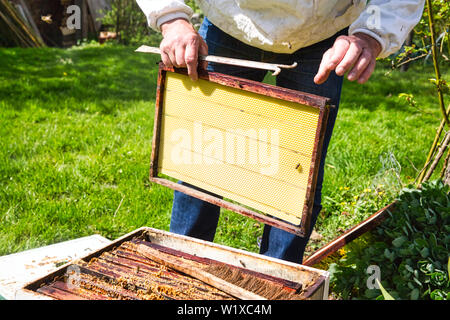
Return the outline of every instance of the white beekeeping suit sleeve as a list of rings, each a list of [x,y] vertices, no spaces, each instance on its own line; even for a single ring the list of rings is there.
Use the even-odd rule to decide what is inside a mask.
[[[183,18],[189,21],[194,11],[187,5],[186,5],[184,0],[136,0],[141,9],[146,15],[148,22],[149,26],[156,31],[160,31],[161,24],[176,18]]]
[[[364,11],[354,23],[349,27],[349,34],[353,34],[359,32],[367,34],[379,41],[382,47],[379,57],[384,58],[399,50],[410,32],[420,20],[423,12],[425,0],[372,0]]]

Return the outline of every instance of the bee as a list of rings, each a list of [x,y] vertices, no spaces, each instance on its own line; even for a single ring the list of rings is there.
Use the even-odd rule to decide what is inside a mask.
[[[282,44],[286,46],[290,49],[292,48],[292,44],[289,42],[282,42]]]

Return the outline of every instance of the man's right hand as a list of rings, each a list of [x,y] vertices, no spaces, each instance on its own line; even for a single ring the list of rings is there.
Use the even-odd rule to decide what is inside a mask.
[[[189,76],[194,81],[198,79],[197,69],[198,63],[198,55],[208,55],[208,48],[206,43],[189,22],[184,19],[175,19],[164,23],[161,26],[161,30],[163,35],[163,39],[160,45],[162,62],[168,67],[187,67]],[[207,62],[203,61],[203,68],[207,68]]]

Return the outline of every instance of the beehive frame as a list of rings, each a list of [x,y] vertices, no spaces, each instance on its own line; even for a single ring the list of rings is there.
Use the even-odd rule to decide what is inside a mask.
[[[214,72],[199,70],[199,79],[196,83],[190,80],[185,69],[167,68],[160,62],[158,77],[150,171],[151,181],[219,206],[264,223],[303,237],[309,229],[323,138],[330,106],[327,98]],[[247,167],[224,161],[217,165],[209,166],[207,172],[204,166],[176,165],[168,159],[169,141],[167,133],[183,127],[182,121],[186,122],[186,116],[195,119],[204,117],[206,122],[215,118],[215,124],[206,123],[205,126],[217,126],[228,121],[245,124],[249,121],[264,122],[268,127],[277,126],[277,122],[285,121],[279,117],[287,114],[301,123],[303,115],[309,119],[302,126],[307,141],[304,145],[295,139],[305,139],[301,136],[287,137],[284,143],[297,142],[297,149],[290,150],[299,154],[303,160],[296,165],[291,158],[287,161],[288,171],[284,163],[280,176],[270,177],[259,175]],[[240,176],[245,173],[250,180],[255,179],[257,185],[262,181],[270,181],[265,185],[260,186],[269,190],[278,190],[283,194],[290,194],[289,199],[282,199],[271,194],[267,194],[268,202],[262,203],[257,200],[266,196],[260,188],[243,188],[246,181],[241,184],[216,177]],[[225,98],[235,104],[241,97],[244,104],[246,99],[252,101],[246,105],[256,109],[249,113],[244,107],[233,105],[234,110],[229,109],[229,105],[221,101]],[[263,115],[268,109],[264,108],[265,104],[279,108],[280,112],[269,119]],[[207,105],[206,109],[195,108],[188,104],[196,99]],[[290,183],[296,179],[294,170],[300,172],[299,178],[303,183]],[[178,183],[164,177],[164,175],[179,180],[186,181],[189,185]],[[304,146],[308,150],[304,153],[297,150]],[[285,204],[291,207],[289,212],[283,208]],[[267,141],[263,141],[269,148],[274,146]],[[214,182],[208,181],[210,175],[215,177]],[[195,157],[195,150],[189,150],[190,154]],[[275,147],[280,151],[282,141]],[[183,96],[171,98],[179,93]],[[220,110],[225,107],[231,112]],[[296,204],[301,204],[299,208],[295,208]],[[208,99],[217,100],[212,103]],[[297,131],[289,129],[291,133]],[[297,212],[293,213],[294,207]]]

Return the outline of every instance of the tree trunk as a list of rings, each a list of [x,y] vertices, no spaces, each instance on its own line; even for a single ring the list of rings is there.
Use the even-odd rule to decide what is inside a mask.
[[[447,164],[443,178],[444,183],[448,185],[450,185],[450,161],[448,161]]]

